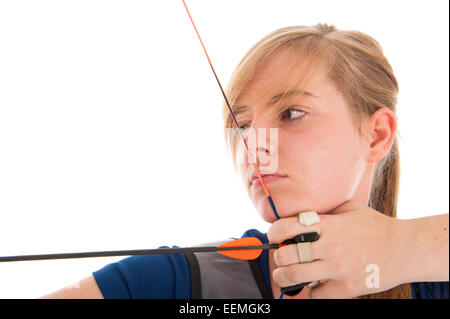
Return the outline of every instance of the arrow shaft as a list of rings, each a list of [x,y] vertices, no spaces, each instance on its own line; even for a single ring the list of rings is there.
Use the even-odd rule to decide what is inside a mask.
[[[26,255],[8,256],[0,257],[0,262],[28,261],[43,260],[65,259],[80,258],[103,257],[123,256],[140,255],[153,255],[170,254],[187,253],[210,252],[241,250],[268,249],[273,249],[278,248],[278,244],[263,244],[265,245],[253,246],[221,247],[214,246],[200,247],[170,248],[147,249],[137,250],[102,251],[92,252],[65,253],[53,254]]]

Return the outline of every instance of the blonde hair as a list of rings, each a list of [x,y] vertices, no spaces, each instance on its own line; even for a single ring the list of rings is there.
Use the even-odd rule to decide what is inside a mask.
[[[399,87],[391,67],[385,56],[381,47],[375,39],[359,31],[343,31],[325,24],[319,24],[315,26],[293,26],[280,29],[267,35],[259,41],[245,54],[232,75],[227,88],[226,94],[233,108],[239,102],[239,98],[252,82],[266,61],[272,56],[282,50],[289,53],[284,69],[289,71],[289,76],[284,78],[280,85],[285,92],[294,87],[299,89],[309,83],[319,71],[325,71],[344,95],[349,104],[355,126],[360,130],[361,119],[366,116],[370,116],[379,109],[384,107],[389,109],[395,114]],[[400,169],[397,136],[394,141],[389,151],[384,158],[375,165],[370,193],[369,206],[379,212],[392,217],[396,217]],[[403,284],[386,291],[361,297],[359,298],[411,298],[411,289],[409,284]],[[236,152],[237,142],[229,133],[234,124],[227,108],[224,103],[223,113],[226,143],[232,152],[234,165],[236,165]],[[279,88],[269,88],[262,90],[267,96]]]

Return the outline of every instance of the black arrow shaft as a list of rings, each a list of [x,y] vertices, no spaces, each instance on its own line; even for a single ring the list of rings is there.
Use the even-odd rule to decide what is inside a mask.
[[[238,250],[268,249],[278,248],[278,244],[266,244],[262,245],[256,246],[218,247],[216,246],[198,247],[172,248],[145,249],[139,250],[129,250],[107,251],[88,252],[66,253],[48,254],[30,255],[4,256],[0,257],[0,262],[29,261],[41,260],[64,259],[81,258],[104,257],[122,256],[143,255],[171,254],[184,253],[207,252],[212,252]]]

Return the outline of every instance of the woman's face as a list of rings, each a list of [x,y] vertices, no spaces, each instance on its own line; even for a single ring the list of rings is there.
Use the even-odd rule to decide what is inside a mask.
[[[278,87],[289,75],[282,67],[286,60],[286,55],[281,52],[272,57],[264,66],[245,92],[240,97],[237,104],[246,110],[236,116],[240,127],[248,127],[257,134],[259,128],[266,128],[267,146],[270,141],[269,128],[278,128],[278,147],[259,147],[255,153],[259,160],[264,156],[277,161],[276,173],[283,177],[263,177],[280,217],[292,216],[306,210],[314,210],[320,213],[324,213],[351,199],[358,200],[367,203],[371,177],[372,164],[364,160],[368,149],[368,143],[361,137],[353,122],[348,104],[343,95],[328,77],[320,74],[301,92],[291,91],[283,101],[287,109],[279,114],[272,114],[269,102],[271,98],[262,100],[263,93],[268,88]],[[264,190],[257,179],[253,181],[254,168],[245,155],[244,161],[238,162],[239,171],[250,197],[258,211],[267,222],[272,222],[276,219],[265,196]],[[262,174],[264,175],[265,166],[257,164]]]

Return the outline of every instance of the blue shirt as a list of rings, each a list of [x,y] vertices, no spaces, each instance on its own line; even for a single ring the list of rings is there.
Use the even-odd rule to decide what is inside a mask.
[[[151,255],[135,256],[129,257],[117,262],[112,263],[93,273],[95,279],[104,297],[108,299],[110,298],[171,299],[190,299],[190,278],[189,267],[183,254],[170,254],[168,255]],[[425,282],[423,283],[411,283],[412,293],[414,299],[443,298],[449,299],[449,282]],[[269,274],[268,251],[263,249],[263,252],[257,260],[263,274],[267,286],[272,292]],[[257,237],[264,243],[268,243],[267,234],[252,229],[245,232],[242,237]]]

